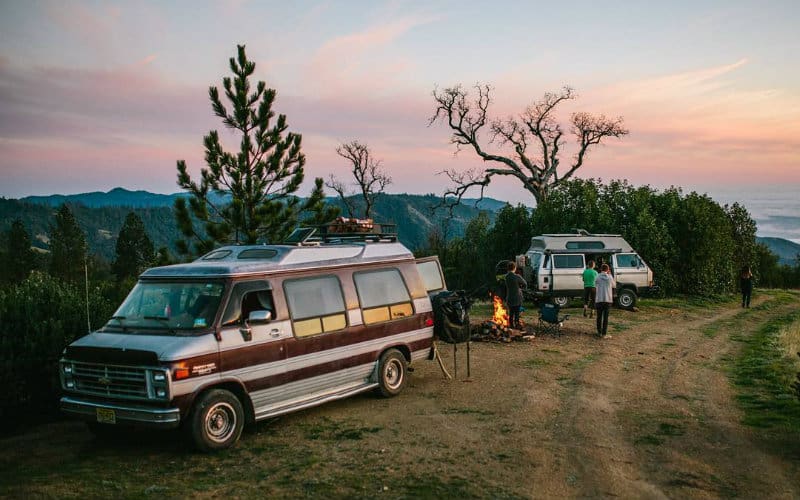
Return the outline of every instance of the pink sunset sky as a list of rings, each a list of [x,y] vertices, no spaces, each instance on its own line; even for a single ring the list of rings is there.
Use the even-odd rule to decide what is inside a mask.
[[[277,90],[276,112],[286,114],[291,130],[303,134],[308,190],[312,177],[348,176],[347,164],[334,153],[338,144],[356,139],[369,145],[394,180],[389,192],[441,193],[448,183],[441,170],[474,168],[482,164],[469,150],[455,155],[445,125],[426,125],[434,110],[431,90],[458,84],[489,83],[493,88],[492,118],[516,114],[546,93],[570,84],[580,96],[560,113],[564,125],[572,110],[623,116],[631,135],[610,141],[592,152],[579,177],[620,178],[657,187],[676,185],[699,190],[760,185],[800,186],[800,35],[800,3],[791,1],[749,2],[514,2],[412,1],[284,2],[231,0],[194,2],[2,2],[0,14],[0,196],[11,198],[54,193],[67,194],[123,187],[163,193],[177,192],[175,160],[185,159],[195,176],[203,165],[202,137],[217,128],[232,150],[238,143],[211,114],[207,86],[220,84],[238,44],[245,44],[258,78]],[[486,195],[533,205],[533,198],[511,181],[494,183]]]

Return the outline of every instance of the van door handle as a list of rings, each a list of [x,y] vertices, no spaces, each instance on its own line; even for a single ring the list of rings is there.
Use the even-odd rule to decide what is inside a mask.
[[[280,335],[280,330],[278,329],[272,329],[270,332],[270,336],[275,337],[279,337]]]

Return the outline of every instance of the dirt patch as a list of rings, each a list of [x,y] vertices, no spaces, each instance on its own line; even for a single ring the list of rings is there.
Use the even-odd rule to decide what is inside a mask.
[[[139,432],[110,444],[94,440],[79,422],[46,425],[0,442],[0,496],[131,497],[294,497],[303,496],[421,498],[461,497],[524,498],[582,497],[669,498],[798,498],[800,459],[772,454],[753,429],[744,425],[726,369],[741,347],[736,339],[749,335],[774,315],[798,308],[800,296],[793,294],[793,301],[742,311],[734,302],[686,307],[667,301],[646,302],[638,313],[612,310],[609,341],[593,337],[593,321],[574,309],[561,337],[541,336],[530,342],[471,344],[471,378],[466,381],[465,346],[458,349],[458,380],[445,380],[435,362],[417,363],[407,391],[392,400],[364,395],[259,424],[245,434],[236,448],[216,456],[188,452],[177,433],[153,434]],[[440,348],[448,369],[453,372],[453,348],[444,344]],[[754,306],[770,301],[770,296],[760,295]],[[533,321],[531,311],[522,318]]]

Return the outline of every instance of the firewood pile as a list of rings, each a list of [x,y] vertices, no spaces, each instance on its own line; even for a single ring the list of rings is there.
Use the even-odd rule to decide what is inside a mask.
[[[508,313],[502,299],[496,295],[490,294],[493,304],[493,314],[492,318],[477,325],[472,325],[471,340],[475,341],[509,343],[515,341],[532,340],[535,336],[531,328],[530,328],[521,321],[519,329],[510,327]]]
[[[521,322],[521,329],[515,329],[503,324],[499,324],[492,320],[488,320],[476,325],[472,324],[471,341],[509,343],[515,341],[527,341],[532,340],[536,337],[528,326]]]
[[[334,222],[329,225],[328,230],[331,233],[358,233],[371,232],[374,227],[373,219],[360,219],[354,218],[338,217]]]

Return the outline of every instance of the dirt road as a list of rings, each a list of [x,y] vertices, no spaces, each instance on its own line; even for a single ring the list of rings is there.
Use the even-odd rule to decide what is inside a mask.
[[[761,295],[751,310],[740,310],[735,303],[689,306],[653,300],[636,313],[612,310],[609,341],[590,336],[594,325],[575,308],[562,337],[539,337],[531,342],[471,344],[471,380],[465,380],[465,348],[459,348],[459,380],[446,381],[434,362],[419,363],[404,394],[387,400],[365,395],[260,424],[244,436],[236,449],[213,457],[187,451],[174,435],[138,434],[125,442],[96,442],[79,422],[52,424],[0,442],[0,493],[8,496],[241,497],[531,498],[594,497],[651,498],[800,498],[800,454],[779,453],[752,428],[745,425],[728,372],[742,345],[736,340],[750,335],[771,318],[798,309],[800,294],[788,302]],[[452,346],[441,346],[444,359],[452,371]],[[786,436],[787,442],[800,443],[797,436]]]

